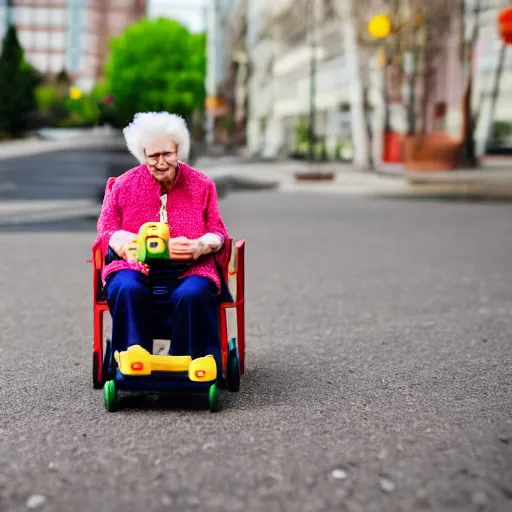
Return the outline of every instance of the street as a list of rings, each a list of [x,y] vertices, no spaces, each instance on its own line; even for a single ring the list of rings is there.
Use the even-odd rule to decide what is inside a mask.
[[[104,190],[106,179],[110,176],[115,176],[138,164],[126,150],[118,151],[99,151],[91,150],[73,151],[69,150],[40,155],[32,155],[24,157],[21,151],[20,158],[13,160],[0,160],[0,198],[12,201],[29,200],[51,200],[55,201],[64,200],[88,200],[93,199]]]
[[[91,388],[92,313],[90,247],[95,231],[95,220],[86,219],[2,230],[0,369],[0,511],[23,511],[32,506],[40,511],[148,512],[169,510],[244,511],[343,511],[358,512],[434,510],[504,512],[512,508],[512,210],[510,204],[441,203],[264,191],[229,194],[219,206],[233,238],[247,238],[247,359],[240,394],[223,394],[223,409],[218,413],[188,408],[159,399],[127,398],[125,409],[112,415],[105,411],[102,392]],[[59,197],[91,199],[105,174],[88,172],[90,162],[74,162],[82,171],[69,179],[77,181]],[[33,173],[23,178],[32,184],[25,198],[56,197],[52,184],[38,185]]]

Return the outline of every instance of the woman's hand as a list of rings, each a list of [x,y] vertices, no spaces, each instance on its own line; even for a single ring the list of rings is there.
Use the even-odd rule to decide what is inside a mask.
[[[185,237],[179,237],[175,238],[171,238],[169,241],[169,251],[171,259],[178,260],[189,260],[193,258],[193,251],[191,245],[192,241]]]
[[[137,245],[136,243],[137,235],[133,233],[123,230],[119,230],[112,235],[109,242],[110,247],[112,248],[117,255],[127,261],[133,261],[137,259]]]
[[[121,246],[119,255],[126,261],[128,262],[137,261],[138,244],[131,242],[133,243],[128,243]]]
[[[184,237],[180,237],[170,240],[169,245],[170,252],[173,259],[193,259],[195,260],[202,256],[218,251],[222,245],[222,240],[220,236],[210,233],[209,233],[199,238],[191,240]]]

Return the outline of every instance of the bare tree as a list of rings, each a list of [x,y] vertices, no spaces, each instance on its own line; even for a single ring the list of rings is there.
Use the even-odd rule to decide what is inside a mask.
[[[421,29],[423,32],[422,42],[418,49],[423,69],[422,83],[423,81],[421,100],[422,104],[421,111],[421,127],[420,131],[424,134],[427,130],[428,114],[426,108],[430,101],[431,97],[437,86],[438,72],[440,61],[444,58],[446,49],[449,43],[451,20],[455,14],[456,4],[442,0],[433,0],[428,4],[421,15],[422,19]],[[417,133],[418,130],[414,123],[411,127],[411,134]],[[420,13],[422,4],[417,0],[418,4],[416,12]]]
[[[458,14],[456,2],[448,2],[444,0],[431,0],[427,3],[423,0],[336,0],[337,11],[341,21],[340,27],[344,34],[346,54],[353,52],[359,56],[348,61],[352,63],[351,70],[354,76],[354,99],[353,105],[354,139],[367,141],[355,148],[362,153],[363,147],[369,154],[368,130],[363,131],[361,119],[369,119],[363,103],[358,100],[367,96],[370,81],[368,64],[379,50],[383,51],[386,59],[384,70],[385,77],[383,94],[385,118],[383,132],[388,129],[389,118],[388,111],[390,102],[403,102],[407,112],[407,131],[410,136],[427,130],[429,113],[427,108],[436,85],[439,65],[451,33],[452,18]],[[383,40],[375,40],[368,34],[367,25],[371,18],[378,14],[387,14],[392,19],[393,27],[391,34]],[[409,93],[405,101],[401,97],[401,86],[407,79]],[[356,158],[367,165],[370,161],[370,155],[356,154]]]
[[[480,21],[480,16],[483,6],[482,0],[473,0],[471,3],[466,0],[460,0],[459,5],[461,24],[461,60],[465,78],[465,84],[463,98],[463,122],[462,145],[461,164],[465,167],[477,167],[476,148],[474,137],[476,122],[476,117],[473,112],[471,103],[473,87],[473,69],[472,60],[474,49],[479,37]],[[472,14],[473,16],[473,24],[469,41],[465,36],[467,19]],[[472,9],[469,4],[473,4]]]
[[[356,167],[362,169],[371,169],[374,165],[371,149],[371,137],[372,131],[369,124],[368,100],[370,87],[369,68],[368,64],[371,56],[375,49],[375,45],[366,35],[366,25],[368,13],[378,13],[387,0],[333,0],[333,7],[340,21],[340,28],[348,69],[353,81],[351,87],[351,110],[353,137],[354,155],[353,163]]]
[[[330,9],[337,15],[346,66],[341,72],[348,72],[351,78],[350,97],[355,168],[370,169],[375,165],[372,159],[372,142],[377,147],[384,132],[389,130],[389,103],[402,103],[407,112],[407,131],[410,136],[427,131],[430,112],[427,107],[436,88],[436,79],[448,38],[452,33],[452,18],[458,14],[457,2],[441,0],[335,0],[295,0],[292,10],[277,3],[271,7],[274,12],[282,12],[274,33],[277,41],[289,47],[309,41],[312,33],[312,4],[322,2],[323,9]],[[384,39],[374,39],[368,32],[368,23],[372,17],[381,14],[387,14],[392,20],[392,33]],[[378,91],[372,73],[372,67],[379,51],[384,52],[385,60],[382,72],[384,79],[382,90]],[[380,99],[374,111],[383,115],[370,122],[370,91],[379,92]],[[310,115],[310,138],[314,135],[314,103]],[[312,82],[311,97],[313,102],[315,97],[314,82],[314,60],[312,57]],[[409,88],[408,98],[402,98],[402,85],[407,81]]]

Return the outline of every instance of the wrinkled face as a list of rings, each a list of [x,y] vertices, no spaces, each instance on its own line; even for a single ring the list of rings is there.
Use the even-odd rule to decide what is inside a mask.
[[[147,144],[145,149],[146,159],[146,164],[152,176],[161,183],[167,183],[172,181],[176,174],[176,170],[178,163],[178,158],[177,154],[178,148],[175,142],[165,136],[155,138]]]

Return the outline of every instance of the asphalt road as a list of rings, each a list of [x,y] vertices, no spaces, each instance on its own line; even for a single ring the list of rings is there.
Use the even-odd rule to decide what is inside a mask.
[[[116,176],[137,165],[137,161],[126,151],[116,151],[92,150],[62,151],[39,155],[34,155],[6,160],[0,160],[0,201],[11,200],[21,201],[28,200],[55,200],[64,199],[69,200],[94,199],[104,192],[106,179],[111,176]]]
[[[20,156],[14,159],[0,160],[0,229],[29,225],[34,222],[61,222],[65,220],[80,220],[83,215],[98,215],[100,205],[103,199],[107,178],[120,175],[138,164],[131,154],[116,143],[109,151],[95,147],[71,151],[56,151],[35,155]],[[197,162],[201,169],[212,177],[216,184],[219,198],[224,198],[229,191],[274,189],[277,183],[275,175],[268,179],[269,169],[266,169],[267,178],[259,176],[242,175],[233,171],[237,169],[236,158],[230,157],[217,158],[203,157]]]
[[[247,285],[247,371],[239,394],[223,395],[223,410],[215,414],[164,401],[128,400],[125,409],[112,415],[104,410],[102,392],[91,389],[90,352],[92,329],[90,266],[85,265],[95,225],[88,221],[0,233],[2,248],[0,312],[0,511],[24,511],[30,505],[41,511],[146,512],[171,510],[244,511],[467,511],[488,510],[505,512],[512,509],[512,213],[510,205],[415,202],[353,199],[332,196],[267,193],[229,194],[220,207],[233,236],[248,238]]]

